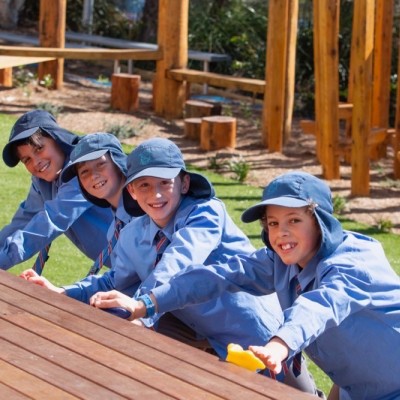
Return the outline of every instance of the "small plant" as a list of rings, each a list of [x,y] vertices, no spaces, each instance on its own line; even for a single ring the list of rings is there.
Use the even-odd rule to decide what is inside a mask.
[[[39,81],[39,84],[44,87],[48,89],[49,90],[53,88],[55,83],[54,80],[50,74],[46,74],[43,78],[43,79]]]
[[[39,103],[36,105],[36,109],[38,109],[46,111],[53,115],[56,119],[60,113],[63,109],[63,107],[58,105],[47,102],[41,102],[43,103]]]
[[[227,116],[233,116],[233,111],[232,106],[228,104],[223,106],[222,115]]]
[[[345,211],[347,205],[346,203],[346,199],[343,197],[339,195],[335,195],[333,198],[333,210],[335,214],[340,215]]]
[[[16,87],[25,87],[34,80],[35,80],[35,75],[30,71],[26,69],[22,66],[20,66],[15,72],[13,76],[13,82]]]
[[[208,158],[208,169],[212,170],[216,172],[222,171],[224,168],[225,170],[228,165],[229,164],[225,161],[220,161],[217,153],[215,156],[211,157]]]
[[[234,159],[229,163],[230,169],[230,171],[234,173],[234,179],[235,179],[240,182],[244,182],[247,177],[250,170],[250,164],[247,162],[240,156],[239,158]]]
[[[389,233],[391,232],[393,228],[393,224],[391,220],[387,219],[380,219],[377,224],[377,228],[381,231],[385,233]]]
[[[247,102],[241,102],[240,105],[240,109],[245,119],[251,120],[253,115],[253,112],[251,107],[249,103]]]
[[[114,134],[117,138],[121,140],[124,139],[128,139],[127,138],[140,136],[140,132],[149,122],[149,120],[143,120],[138,123],[137,126],[130,126],[122,124],[120,124],[112,125],[107,128],[107,132]]]
[[[107,77],[101,74],[100,74],[97,79],[98,82],[103,84],[107,84],[110,83],[110,79]]]

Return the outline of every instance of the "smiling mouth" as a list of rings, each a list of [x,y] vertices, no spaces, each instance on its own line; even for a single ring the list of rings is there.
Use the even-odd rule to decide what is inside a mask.
[[[41,173],[48,169],[48,168],[50,164],[49,162],[47,163],[37,171],[41,172],[39,173]]]
[[[98,183],[93,186],[94,189],[98,189],[104,186],[106,186],[104,185],[108,182],[104,181],[102,181]]]
[[[295,247],[295,244],[291,243],[285,243],[287,244],[280,245],[280,248],[285,251],[285,250],[289,250]]]
[[[166,203],[164,201],[163,203],[159,203],[149,204],[150,207],[158,209],[162,208]]]

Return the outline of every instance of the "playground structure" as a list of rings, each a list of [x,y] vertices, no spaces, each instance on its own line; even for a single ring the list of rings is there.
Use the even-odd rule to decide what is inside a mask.
[[[340,0],[313,0],[315,84],[315,122],[309,121],[302,125],[316,136],[318,159],[322,166],[323,178],[328,179],[340,179],[340,157],[346,156],[352,167],[352,180],[351,191],[353,196],[367,196],[369,192],[369,165],[371,157],[377,158],[386,155],[386,145],[391,144],[394,150],[394,177],[400,179],[400,161],[398,156],[400,149],[400,96],[398,92],[395,129],[389,128],[390,71],[394,6],[394,0],[354,0],[352,44],[348,100],[339,105],[338,64],[338,44],[340,9]],[[0,46],[0,55],[27,57],[49,57],[54,59],[39,64],[39,79],[48,74],[53,77],[56,89],[63,86],[63,58],[87,59],[140,60],[151,60],[156,62],[156,69],[153,101],[155,112],[166,119],[182,118],[187,93],[186,88],[191,82],[263,94],[262,142],[270,152],[282,152],[284,143],[290,136],[294,97],[296,40],[298,13],[298,0],[269,0],[265,80],[243,78],[187,69],[188,57],[188,16],[189,0],[159,0],[158,41],[156,49],[65,49],[65,24],[66,0],[40,0],[39,42],[41,47],[22,47]],[[346,140],[342,141],[339,134],[339,119],[346,120]]]

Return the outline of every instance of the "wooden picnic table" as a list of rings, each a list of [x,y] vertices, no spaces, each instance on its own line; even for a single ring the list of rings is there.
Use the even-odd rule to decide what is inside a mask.
[[[294,399],[299,400],[313,398],[308,395],[282,384],[220,360],[216,357],[147,329],[139,327],[112,315],[28,282],[5,271],[0,272],[0,398],[21,399],[134,399],[138,398],[157,399],[252,399]]]

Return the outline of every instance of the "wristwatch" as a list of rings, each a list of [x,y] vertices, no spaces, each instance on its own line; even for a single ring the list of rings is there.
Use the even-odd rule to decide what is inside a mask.
[[[137,300],[143,302],[146,308],[146,316],[145,314],[144,318],[149,318],[155,315],[155,305],[152,300],[150,296],[147,294],[145,294],[138,297]]]

